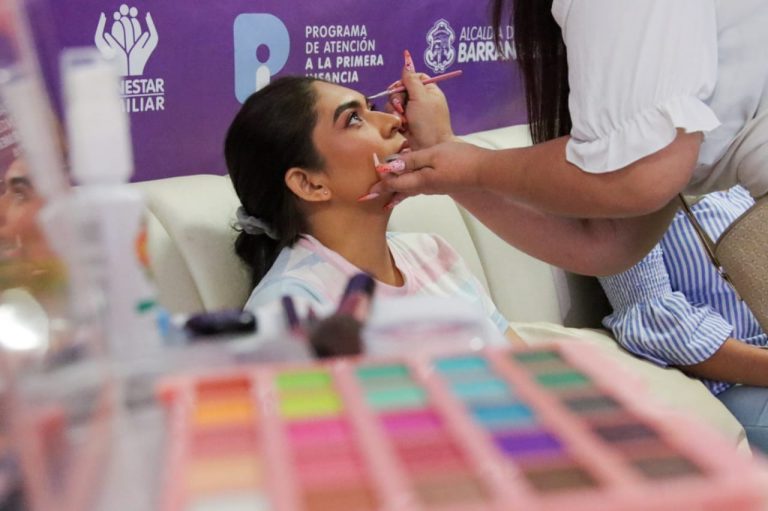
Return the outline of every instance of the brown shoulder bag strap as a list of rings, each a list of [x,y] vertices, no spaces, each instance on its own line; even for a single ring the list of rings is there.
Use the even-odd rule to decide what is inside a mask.
[[[683,209],[699,239],[707,255],[719,274],[723,279],[733,290],[740,299],[741,298],[733,283],[730,279],[726,271],[720,263],[715,253],[715,243],[706,232],[695,217],[688,203],[682,194],[677,194]]]

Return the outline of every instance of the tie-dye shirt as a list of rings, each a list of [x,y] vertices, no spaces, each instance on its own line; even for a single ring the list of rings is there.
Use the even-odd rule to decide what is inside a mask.
[[[459,254],[441,237],[431,234],[389,232],[386,238],[395,263],[404,278],[404,285],[400,287],[391,286],[377,281],[375,296],[390,298],[420,295],[461,298],[481,310],[503,334],[510,324],[499,312],[482,284],[471,272]],[[326,247],[313,237],[306,235],[292,247],[283,249],[274,264],[252,293],[246,305],[247,309],[254,309],[280,299],[285,294],[311,304],[321,312],[330,312],[336,307],[351,276],[362,271],[337,253]]]

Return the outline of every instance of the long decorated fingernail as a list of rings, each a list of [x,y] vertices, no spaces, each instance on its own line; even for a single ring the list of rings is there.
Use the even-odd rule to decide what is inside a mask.
[[[400,114],[404,114],[406,112],[405,111],[402,105],[402,102],[399,97],[396,96],[392,97],[392,98],[391,102],[394,107]]]
[[[377,167],[381,164],[379,159],[376,153],[373,153],[373,158],[374,166]]]
[[[410,72],[415,72],[415,67],[410,53],[408,49],[404,50],[404,54],[405,68]]]
[[[367,201],[372,200],[379,197],[381,195],[380,194],[376,192],[372,192],[362,196],[357,199],[358,202],[363,202]]]
[[[395,160],[388,163],[383,164],[377,167],[376,168],[377,172],[384,174],[393,173],[398,174],[403,172],[406,168],[406,164],[404,160]]]

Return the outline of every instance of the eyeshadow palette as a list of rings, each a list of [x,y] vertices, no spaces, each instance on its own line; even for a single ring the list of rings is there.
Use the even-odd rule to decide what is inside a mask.
[[[636,381],[588,346],[563,343],[527,350],[501,349],[398,359],[341,359],[327,363],[290,366],[260,366],[229,373],[167,380],[160,391],[168,409],[169,447],[162,511],[347,510],[619,510],[759,510],[766,505],[759,464],[737,453],[729,442],[692,418],[652,405]]]

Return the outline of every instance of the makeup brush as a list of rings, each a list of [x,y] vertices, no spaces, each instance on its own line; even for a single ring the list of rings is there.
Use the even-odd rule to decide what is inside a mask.
[[[334,314],[318,322],[318,323],[310,332],[309,339],[311,347],[316,357],[323,358],[357,355],[361,353],[363,344],[361,334],[363,324],[350,315]]]
[[[359,273],[350,278],[339,305],[335,313],[317,322],[309,333],[309,341],[317,357],[322,358],[337,356],[356,355],[362,352],[363,344],[361,336],[361,332],[369,311],[372,297],[375,286],[375,281],[369,274]]]
[[[434,83],[446,80],[452,78],[460,76],[463,72],[462,69],[453,71],[432,77],[425,80],[421,83],[426,84]],[[368,100],[372,100],[384,96],[406,91],[406,89],[404,86],[400,86],[393,89],[388,89],[373,95],[366,98]]]

